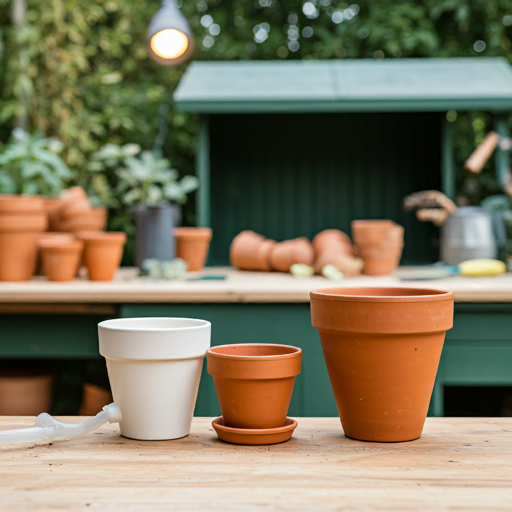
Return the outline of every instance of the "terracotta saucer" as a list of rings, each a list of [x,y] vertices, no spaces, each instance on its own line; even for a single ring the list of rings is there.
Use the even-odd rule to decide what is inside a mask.
[[[213,420],[212,424],[219,438],[228,443],[244,445],[268,445],[282,443],[287,441],[291,438],[294,431],[298,424],[296,420],[287,417],[285,421],[285,425],[281,427],[269,429],[249,429],[233,428],[225,426],[223,417],[222,416]]]

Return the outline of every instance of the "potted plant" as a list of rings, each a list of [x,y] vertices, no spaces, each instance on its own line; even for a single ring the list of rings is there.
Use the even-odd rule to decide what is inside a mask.
[[[156,258],[162,261],[172,260],[175,256],[175,245],[172,230],[180,221],[181,211],[179,206],[186,202],[188,194],[198,188],[198,179],[193,176],[186,176],[178,181],[178,172],[172,168],[168,160],[150,151],[142,151],[137,144],[118,146],[109,143],[94,155],[88,169],[97,174],[92,178],[92,187],[99,200],[113,208],[134,208],[136,231],[136,263],[141,269],[143,261],[149,258]]]
[[[13,132],[10,140],[0,155],[0,193],[11,194],[42,195],[48,197],[58,197],[65,187],[66,182],[73,176],[71,171],[59,156],[64,145],[58,140],[53,138],[46,138],[38,133],[32,135],[17,127]]]

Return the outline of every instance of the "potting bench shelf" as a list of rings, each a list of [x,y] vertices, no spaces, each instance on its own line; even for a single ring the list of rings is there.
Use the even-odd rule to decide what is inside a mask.
[[[2,462],[0,466],[0,502],[5,510],[91,510],[97,507],[114,511],[181,510],[356,510],[507,510],[512,502],[512,418],[428,418],[421,439],[406,443],[388,444],[359,442],[344,437],[338,418],[298,418],[299,425],[290,441],[279,445],[255,447],[230,445],[218,440],[211,426],[211,418],[195,418],[189,437],[173,441],[145,442],[121,438],[116,425],[109,425],[93,434],[43,443],[0,446]],[[0,417],[0,430],[32,426],[35,418]],[[64,421],[80,421],[78,417]]]
[[[336,282],[319,277],[299,278],[279,273],[242,272],[227,268],[208,268],[205,274],[228,276],[223,280],[206,280],[166,282],[138,278],[134,269],[122,269],[114,282],[93,282],[82,280],[66,283],[52,283],[40,278],[25,283],[0,283],[0,358],[50,359],[99,359],[97,331],[97,323],[107,318],[126,317],[171,316],[207,319],[212,322],[212,345],[249,342],[285,343],[301,347],[304,351],[303,370],[296,383],[289,414],[297,416],[333,416],[337,414],[317,332],[311,325],[309,305],[309,291],[316,288],[342,286],[410,286],[438,288],[455,292],[455,309],[454,328],[448,331],[429,413],[441,417],[444,413],[444,386],[512,386],[512,275],[474,278],[458,276],[432,281],[400,281],[395,277],[359,277]],[[212,380],[204,367],[195,415],[212,416],[220,413]]]
[[[402,281],[393,276],[372,277],[368,276],[360,276],[339,281],[331,281],[319,276],[299,278],[283,273],[250,272],[218,267],[209,267],[206,272],[190,273],[190,280],[174,281],[154,280],[137,277],[136,269],[125,268],[119,271],[114,282],[96,282],[83,279],[61,283],[48,281],[44,278],[35,278],[29,282],[11,283],[6,282],[0,283],[0,303],[110,303],[114,304],[139,303],[225,303],[245,302],[246,303],[289,302],[309,303],[309,292],[317,288],[334,287],[363,287],[392,286],[436,288],[455,292],[455,302],[512,302],[512,274],[487,277],[473,277],[453,276],[443,279],[419,281]],[[193,280],[205,276],[226,276],[223,280],[217,279]]]

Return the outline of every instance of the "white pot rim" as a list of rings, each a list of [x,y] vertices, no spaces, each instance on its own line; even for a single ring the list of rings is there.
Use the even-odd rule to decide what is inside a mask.
[[[99,323],[98,327],[102,329],[120,332],[178,332],[199,330],[210,327],[211,323],[205,320],[189,318],[175,317],[138,317],[134,318],[123,318],[106,320]],[[161,325],[155,327],[155,323],[161,323]],[[145,322],[149,325],[144,326]]]

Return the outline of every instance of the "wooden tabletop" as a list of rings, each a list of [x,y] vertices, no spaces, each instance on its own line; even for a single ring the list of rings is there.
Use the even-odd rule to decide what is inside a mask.
[[[54,440],[50,445],[45,443],[0,446],[0,509],[6,511],[30,511],[49,510],[74,511],[99,509],[119,512],[185,510],[245,511],[302,510],[323,511],[356,510],[431,511],[448,510],[512,510],[512,418],[428,418],[422,438],[414,442],[389,444],[359,442],[344,437],[338,418],[298,418],[299,425],[290,441],[281,445],[254,447],[229,445],[217,439],[208,418],[195,418],[190,436],[179,440],[159,442],[143,442],[121,438],[114,424],[82,437]],[[33,426],[34,418],[0,417],[0,429]],[[80,421],[77,417],[64,421]]]
[[[319,276],[304,278],[298,278],[286,273],[245,272],[227,268],[208,268],[203,273],[190,273],[192,279],[206,275],[222,275],[227,277],[223,280],[188,280],[170,281],[146,279],[137,277],[135,269],[120,269],[114,281],[108,282],[94,282],[83,279],[63,283],[51,282],[42,277],[21,283],[0,282],[0,303],[99,303],[112,304],[116,303],[173,302],[309,302],[309,291],[319,288],[342,286],[401,286],[435,288],[453,291],[457,302],[512,302],[512,274],[488,277],[471,277],[453,276],[445,279],[418,281],[402,281],[393,276],[374,277],[364,276],[336,281],[328,280]]]

